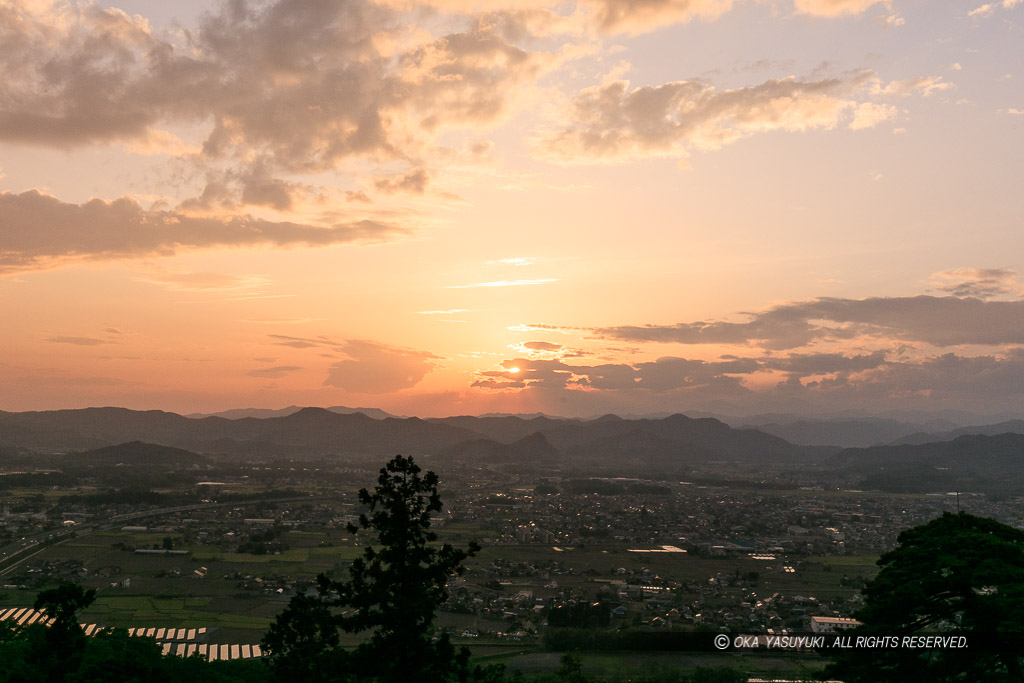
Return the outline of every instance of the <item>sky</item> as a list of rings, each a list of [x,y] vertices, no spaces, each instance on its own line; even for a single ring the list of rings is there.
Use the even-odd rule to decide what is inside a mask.
[[[580,416],[682,412],[835,414],[959,410],[985,415],[1020,414],[1024,404],[1024,0],[575,0],[288,0],[205,2],[0,0],[0,410],[21,411],[112,405],[186,413],[294,405],[376,407],[401,415],[437,416],[499,412]]]

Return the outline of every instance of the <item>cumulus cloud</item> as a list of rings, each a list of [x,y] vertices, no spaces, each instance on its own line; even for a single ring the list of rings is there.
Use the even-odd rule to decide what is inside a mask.
[[[825,374],[859,372],[877,368],[886,362],[886,352],[879,350],[869,354],[862,354],[851,356],[839,353],[825,353],[791,354],[782,358],[770,358],[760,362],[758,367],[781,370],[799,376],[821,375]]]
[[[416,4],[424,4],[447,11],[467,13],[482,12],[515,28],[506,28],[508,32],[527,31],[534,35],[585,30],[593,30],[607,34],[639,34],[674,24],[689,22],[695,19],[712,21],[731,11],[735,3],[731,0],[579,0],[575,3],[562,3],[562,9],[568,4],[568,13],[557,13],[548,8],[557,4],[546,0],[427,0]],[[797,12],[828,17],[863,13],[875,5],[884,5],[894,18],[890,0],[795,0],[794,7]],[[407,0],[386,0],[386,5],[409,9],[415,4]]]
[[[953,88],[953,84],[942,80],[942,76],[923,76],[909,79],[891,81],[884,85],[877,82],[873,88],[874,93],[882,95],[908,96],[916,93],[926,97]]]
[[[857,130],[874,127],[883,121],[895,119],[899,111],[894,106],[878,103],[868,102],[864,102],[857,105],[854,110],[854,115],[852,120],[849,125],[850,130]]]
[[[473,387],[487,391],[529,392],[556,405],[572,404],[580,408],[600,406],[634,406],[649,410],[676,399],[687,408],[722,405],[745,410],[809,408],[819,411],[859,408],[868,409],[905,408],[920,400],[918,407],[993,410],[1003,411],[1024,406],[1024,349],[1015,348],[998,355],[965,356],[952,353],[916,358],[887,358],[884,352],[854,355],[832,354],[794,354],[784,357],[724,357],[717,362],[665,356],[654,361],[634,364],[569,365],[560,360],[509,359],[501,362],[502,369],[478,372]],[[782,380],[772,383],[769,378],[780,373]]]
[[[585,4],[599,30],[609,33],[618,33],[622,32],[637,34],[665,25],[689,21],[694,18],[715,19],[732,9],[732,0],[589,0]]]
[[[1003,0],[1000,2],[992,2],[984,4],[968,12],[968,16],[977,18],[982,17],[986,17],[992,14],[999,8],[1008,9],[1012,8],[1024,0]]]
[[[370,341],[352,340],[342,345],[340,350],[349,358],[333,363],[323,385],[337,387],[353,393],[378,394],[393,392],[412,387],[418,384],[426,374],[432,370],[438,357],[426,352],[397,348]]]
[[[637,391],[661,393],[703,386],[740,387],[739,376],[761,371],[760,362],[754,359],[734,359],[712,362],[674,357],[663,357],[654,361],[634,364],[612,363],[596,365],[570,365],[559,359],[541,359],[519,358],[501,361],[502,370],[478,371],[478,380],[471,386],[489,389],[514,389],[518,388],[600,390],[615,391]]]
[[[488,124],[498,119],[533,80],[562,57],[517,48],[488,22],[470,22],[468,27],[435,37],[415,29],[405,15],[373,1],[317,2],[278,0],[267,3],[236,1],[203,16],[197,30],[163,34],[153,30],[143,18],[87,3],[37,3],[19,0],[0,13],[0,70],[0,140],[63,147],[124,141],[141,153],[197,151],[205,161],[224,160],[241,165],[260,164],[273,173],[312,173],[336,168],[346,158],[407,159],[417,155],[432,132],[448,126]],[[160,127],[168,122],[203,126],[209,130],[200,150],[190,150]],[[266,185],[249,187],[249,200],[279,206],[288,204],[282,186]]]
[[[173,211],[144,210],[133,198],[123,197],[112,202],[95,199],[80,205],[62,202],[56,198],[33,191],[19,194],[0,193],[0,236],[0,271],[45,266],[67,259],[115,258],[144,255],[170,255],[186,249],[220,246],[313,246],[381,240],[408,232],[395,225],[369,220],[354,221],[324,228],[288,222],[275,222],[248,216],[221,218],[196,217]]]
[[[941,347],[969,344],[1024,344],[1024,300],[1006,301],[987,301],[976,298],[917,296],[913,297],[878,297],[862,299],[821,298],[809,301],[784,304],[748,316],[749,320],[740,323],[699,321],[667,325],[599,327],[595,332],[607,337],[633,341],[666,342],[684,344],[754,344],[771,349],[788,349],[807,345],[813,341],[847,339],[863,335],[913,342],[921,342]]]
[[[714,150],[759,132],[833,129],[854,111],[854,127],[862,128],[892,117],[892,110],[881,105],[858,109],[862,104],[854,97],[875,77],[869,71],[847,77],[800,80],[795,77],[769,80],[758,85],[720,91],[710,84],[699,80],[673,82],[662,85],[631,88],[627,81],[617,80],[583,90],[574,98],[569,116],[570,126],[548,135],[541,143],[542,152],[559,161],[630,159],[654,156],[685,157],[688,149]]]

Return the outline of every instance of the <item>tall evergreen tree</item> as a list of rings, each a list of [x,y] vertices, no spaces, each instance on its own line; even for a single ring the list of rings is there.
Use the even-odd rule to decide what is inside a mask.
[[[276,675],[283,680],[303,674],[304,680],[369,681],[404,683],[412,681],[464,681],[484,678],[484,671],[469,671],[467,650],[456,651],[445,633],[435,639],[433,625],[435,612],[447,598],[446,584],[452,576],[463,573],[462,562],[480,549],[474,542],[466,550],[436,544],[437,536],[430,528],[430,515],[442,509],[437,475],[428,471],[424,476],[411,457],[396,456],[381,469],[374,492],[362,488],[358,498],[367,509],[349,529],[351,534],[367,530],[376,533],[379,546],[371,546],[351,565],[349,581],[334,581],[319,575],[316,595],[296,595],[262,640]],[[349,653],[338,644],[338,632],[369,633],[368,639]]]

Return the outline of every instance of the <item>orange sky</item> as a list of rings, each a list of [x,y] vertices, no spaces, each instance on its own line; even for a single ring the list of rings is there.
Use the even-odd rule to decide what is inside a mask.
[[[425,416],[504,411],[586,416],[708,410],[726,413],[958,410],[1001,416],[1024,410],[1023,186],[1024,182],[1024,2],[650,0],[507,1],[283,0],[218,5],[0,0],[0,315],[0,411],[106,405],[202,412],[249,406],[350,405]]]

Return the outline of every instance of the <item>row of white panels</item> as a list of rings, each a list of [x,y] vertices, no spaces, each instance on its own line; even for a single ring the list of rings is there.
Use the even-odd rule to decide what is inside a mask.
[[[262,657],[260,645],[240,644],[209,644],[191,642],[206,637],[207,627],[192,629],[158,628],[154,627],[143,628],[128,628],[129,637],[152,637],[161,644],[163,654],[186,657],[198,653],[211,661]],[[12,621],[20,625],[29,625],[37,623],[48,625],[52,620],[46,618],[42,612],[29,607],[0,609],[0,621]],[[95,624],[81,624],[84,632],[87,636],[91,636],[104,628]]]

